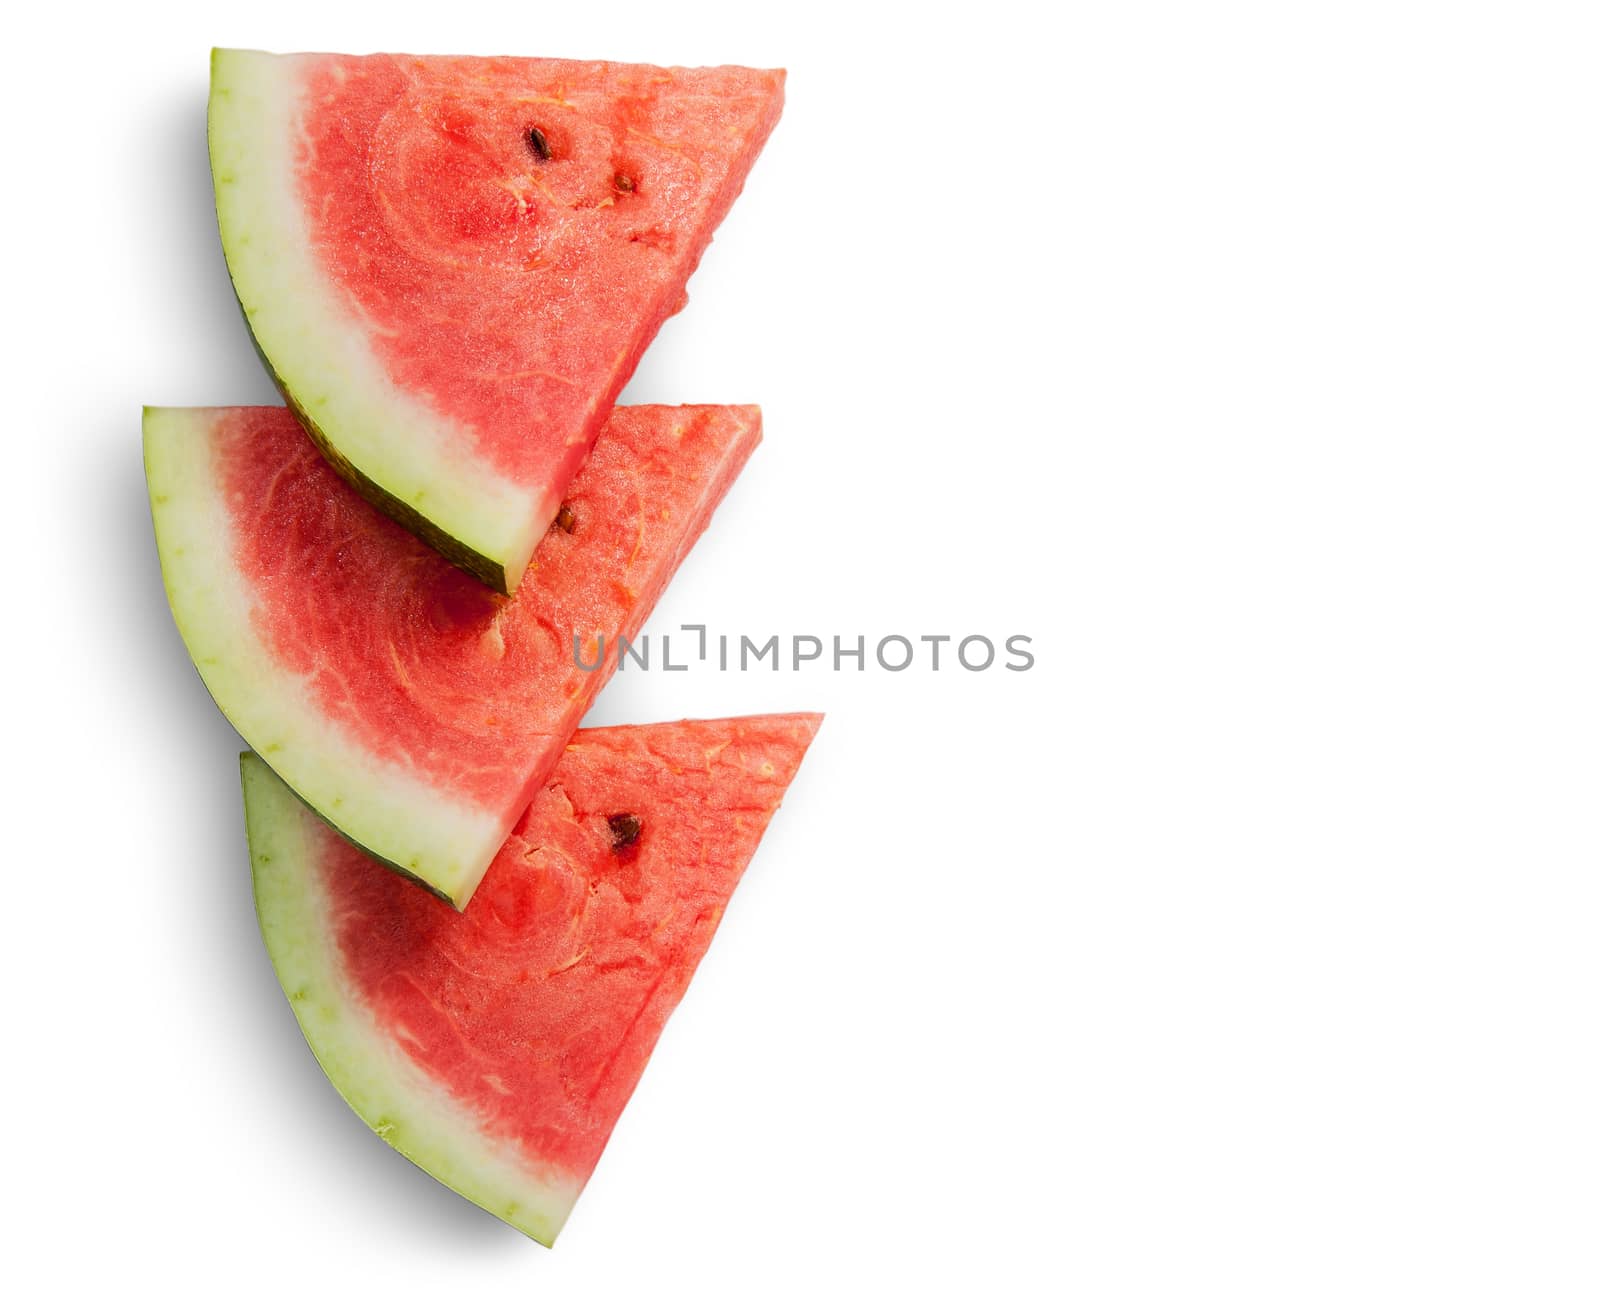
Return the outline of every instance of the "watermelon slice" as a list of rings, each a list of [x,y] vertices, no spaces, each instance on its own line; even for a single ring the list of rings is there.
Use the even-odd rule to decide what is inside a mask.
[[[553,1243],[711,938],[728,900],[816,730],[820,716],[791,715],[580,730],[497,859],[471,912],[457,916],[359,853],[308,812],[258,757],[245,753],[242,773],[258,915],[269,954],[313,1052],[335,1086],[366,1123],[423,1170],[546,1245]]]
[[[353,841],[462,908],[617,661],[617,634],[634,635],[759,439],[759,412],[752,407],[643,407],[617,407],[515,599],[496,595],[367,505],[325,462],[283,407],[145,411],[146,470],[163,573],[175,620],[205,683],[230,722],[310,806]]]
[[[512,592],[640,354],[684,297],[684,286],[781,113],[783,73],[731,67],[688,69],[545,59],[271,54],[218,49],[213,55],[209,134],[219,228],[234,286],[260,350],[288,400],[332,463],[376,505],[498,591]]]

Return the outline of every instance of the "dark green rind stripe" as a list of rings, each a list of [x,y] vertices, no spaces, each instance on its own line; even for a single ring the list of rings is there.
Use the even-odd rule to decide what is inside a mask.
[[[422,539],[450,561],[500,594],[509,596],[510,592],[504,565],[476,551],[442,530],[417,510],[387,491],[355,467],[300,404],[268,363],[268,369],[288,405],[329,463],[365,499],[381,512]]]
[[[253,348],[286,403],[331,466],[365,499],[386,516],[419,537],[454,564],[502,595],[511,595],[504,564],[475,550],[439,528],[421,513],[390,493],[363,473],[344,455],[310,415],[296,400],[259,343],[247,308],[240,297],[230,268],[230,282]]]

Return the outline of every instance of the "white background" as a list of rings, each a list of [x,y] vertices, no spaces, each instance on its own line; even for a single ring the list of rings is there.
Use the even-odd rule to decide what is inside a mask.
[[[525,1293],[1593,1294],[1600,1286],[1600,666],[1597,358],[1600,354],[1600,34],[1585,3],[1118,3],[930,8],[663,4],[273,4],[29,5],[8,18],[4,140],[8,404],[7,805],[5,1264],[24,1290],[103,1291],[142,1279],[174,1293],[495,1291]],[[592,715],[607,722],[820,707],[829,719],[563,1238],[548,1253],[413,1170],[345,1110],[304,1047],[254,930],[232,735],[191,670],[164,605],[140,472],[138,406],[273,400],[232,302],[211,214],[203,120],[210,44],[787,65],[787,114],[629,398],[762,402],[768,438],[654,618],[754,634],[1032,634],[1036,669],[619,677]]]

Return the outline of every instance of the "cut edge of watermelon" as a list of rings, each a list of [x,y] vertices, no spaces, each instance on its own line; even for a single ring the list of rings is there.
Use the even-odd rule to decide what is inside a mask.
[[[401,767],[356,744],[320,712],[303,681],[278,662],[252,623],[250,593],[231,558],[232,526],[216,476],[206,421],[215,410],[145,408],[143,422],[145,467],[163,579],[174,619],[202,680],[226,718],[269,760],[291,787],[327,790],[316,811],[329,825],[388,866],[411,877],[459,909],[463,907],[514,822],[453,802]]]
[[[256,910],[267,952],[308,1044],[327,1077],[356,1114],[389,1145],[440,1182],[546,1246],[552,1246],[583,1187],[581,1182],[551,1167],[540,1176],[516,1146],[487,1137],[461,1103],[446,1088],[427,1079],[392,1042],[363,1020],[339,970],[336,941],[314,901],[319,893],[313,866],[315,817],[257,755],[244,752],[240,760]]]
[[[258,349],[281,390],[325,455],[371,502],[500,593],[513,593],[559,499],[539,500],[530,512],[528,491],[499,476],[470,453],[471,439],[465,430],[440,432],[449,422],[392,382],[380,360],[345,323],[349,311],[335,297],[317,264],[297,195],[292,144],[299,105],[298,58],[245,50],[213,49],[208,134],[219,233],[235,291]],[[338,426],[342,444],[334,446],[322,426]]]

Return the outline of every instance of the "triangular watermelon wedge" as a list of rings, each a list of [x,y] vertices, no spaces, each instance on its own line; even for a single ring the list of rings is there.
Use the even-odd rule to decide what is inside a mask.
[[[732,67],[689,69],[547,59],[330,55],[217,50],[213,54],[209,136],[219,227],[233,283],[258,346],[287,399],[332,463],[376,505],[498,591],[512,592],[617,396],[662,322],[682,304],[686,283],[782,110],[783,73]]]
[[[553,1243],[709,942],[732,892],[817,729],[819,715],[791,715],[581,730],[491,868],[472,910],[457,916],[361,854],[309,813],[259,758],[244,754],[242,772],[258,916],[269,954],[307,1040],[330,1080],[365,1122],[410,1160],[458,1192],[546,1245]]]
[[[756,408],[640,406],[615,409],[515,599],[495,594],[369,506],[329,467],[282,406],[145,411],[146,470],[163,575],[175,620],[201,676],[227,718],[312,808],[351,840],[461,908],[618,660],[618,634],[633,637],[760,438]]]

